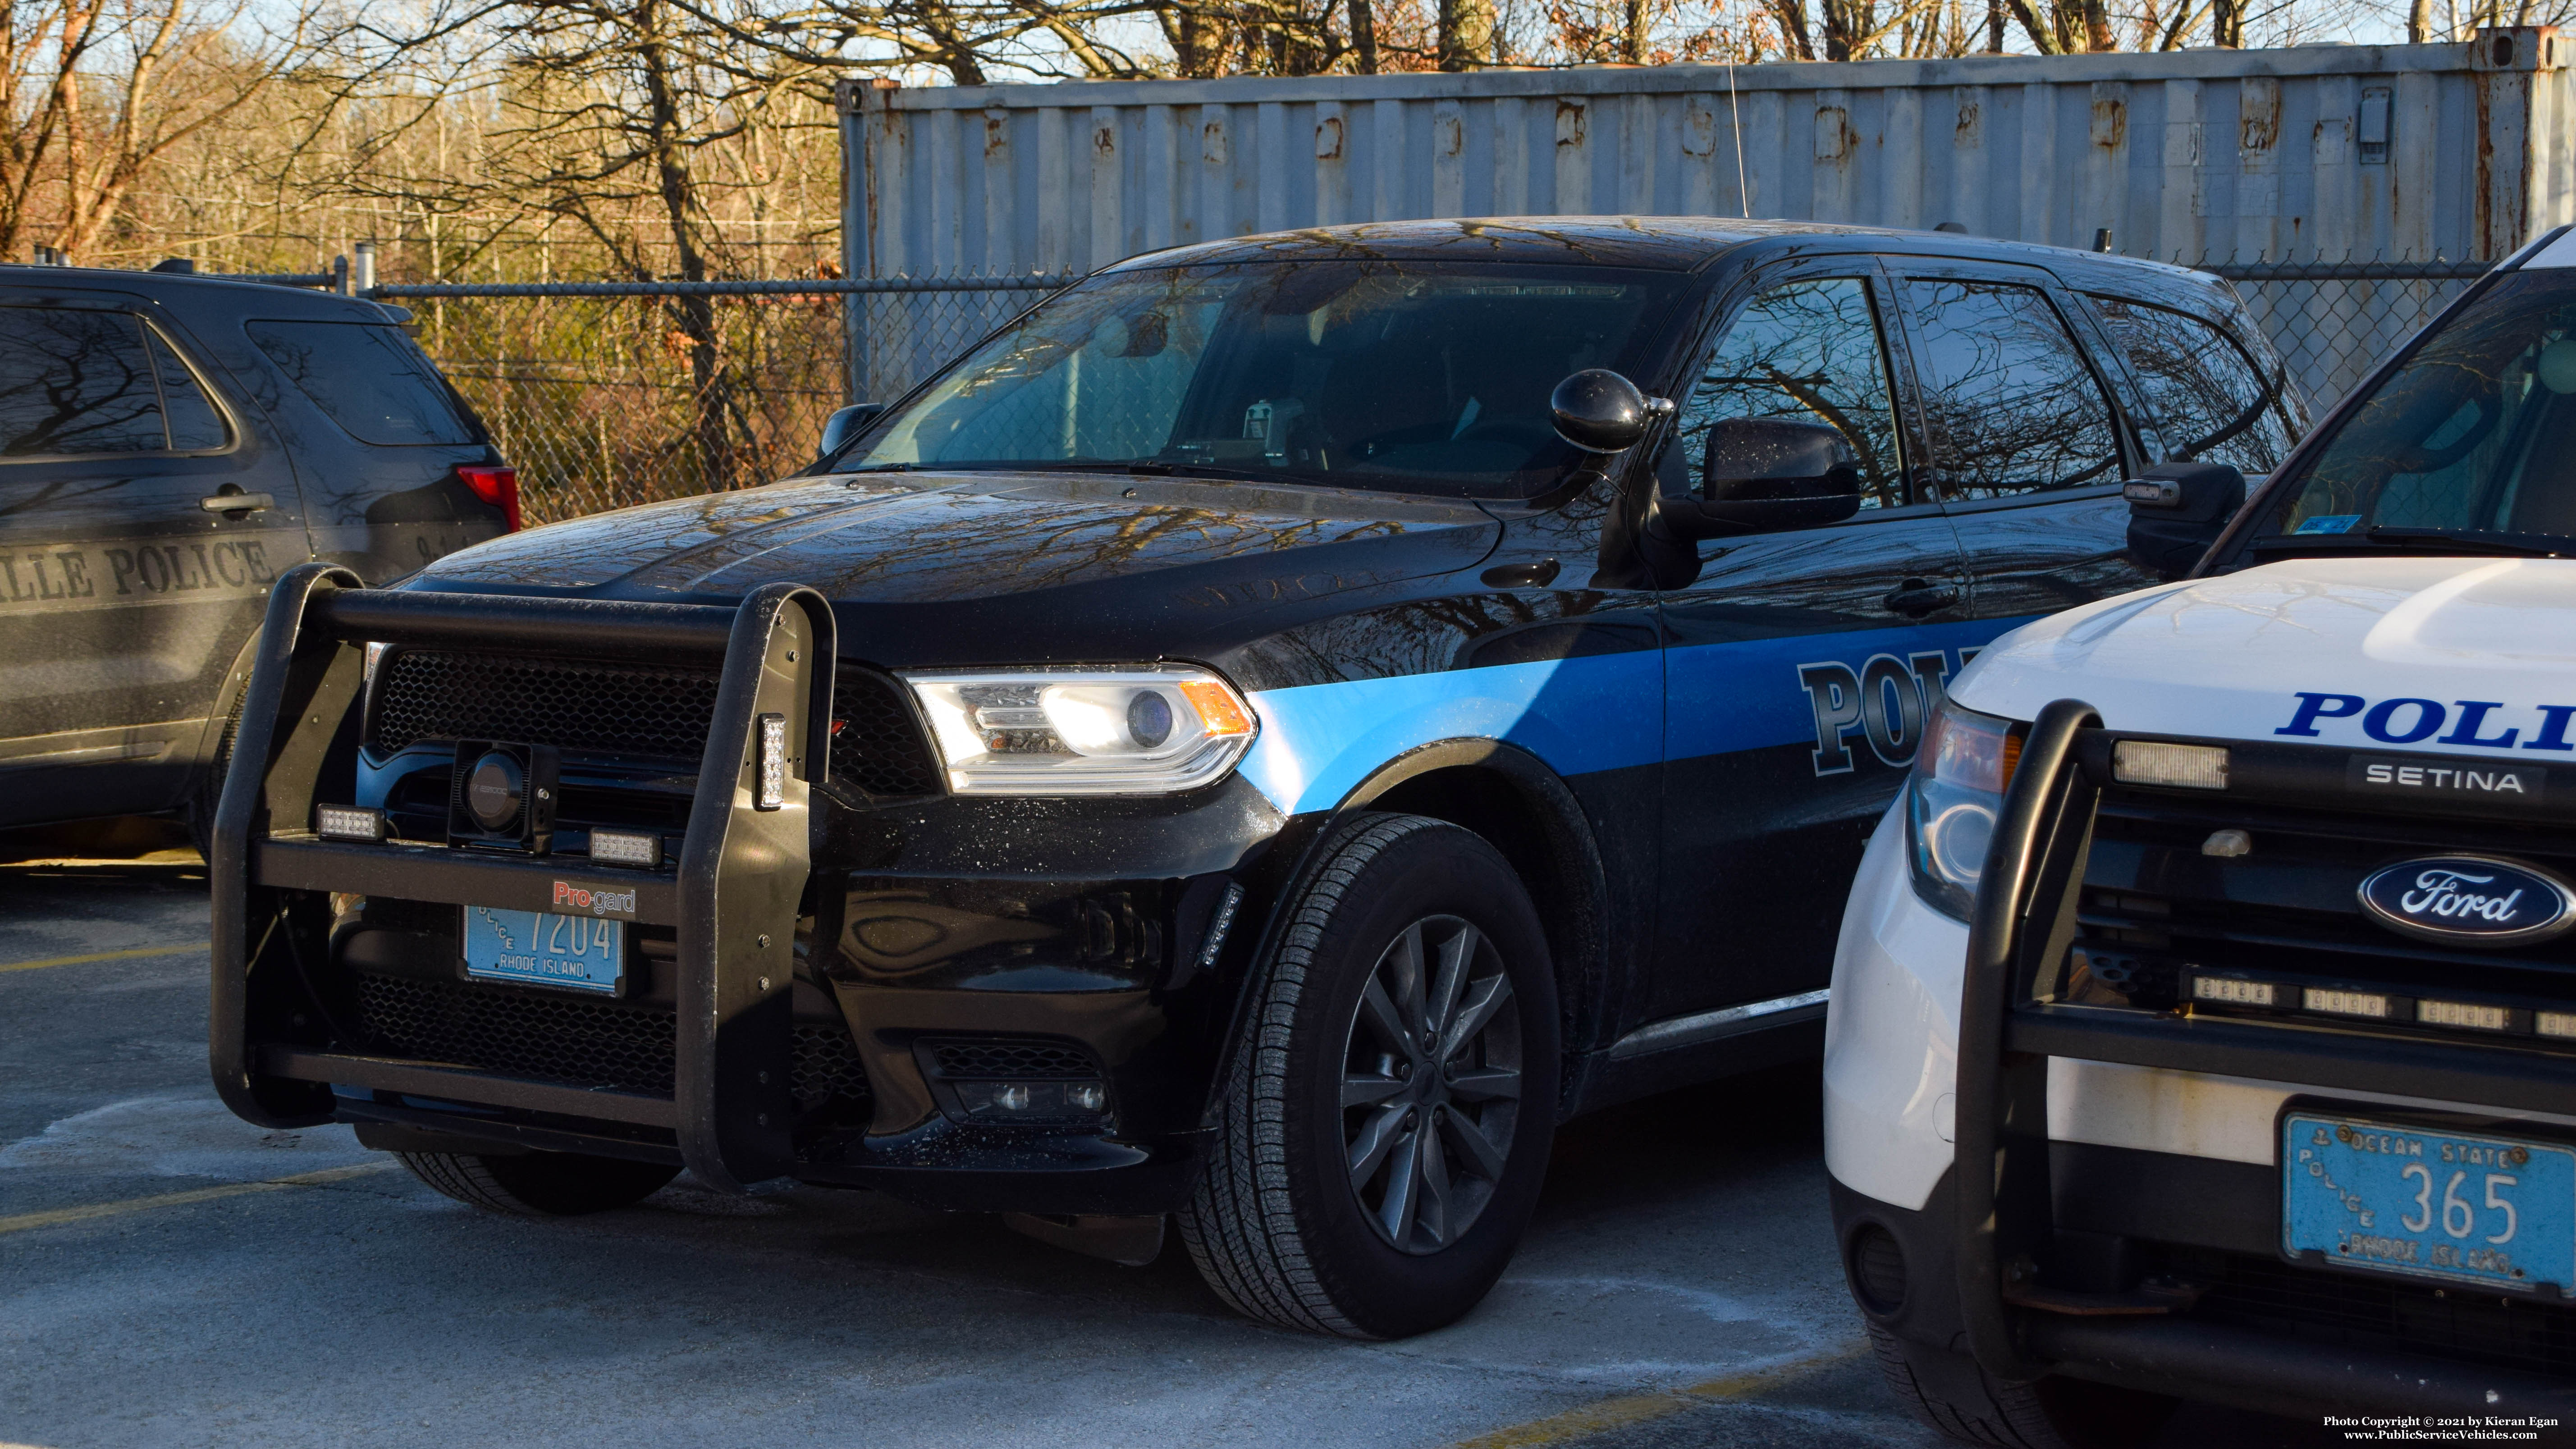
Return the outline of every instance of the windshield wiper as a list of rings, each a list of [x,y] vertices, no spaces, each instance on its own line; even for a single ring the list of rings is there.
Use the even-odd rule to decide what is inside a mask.
[[[2434,555],[2461,554],[2543,558],[2576,557],[2576,537],[2554,534],[2378,525],[2358,533],[2272,535],[2255,537],[2247,546],[2254,553],[2299,554],[2399,552]]]

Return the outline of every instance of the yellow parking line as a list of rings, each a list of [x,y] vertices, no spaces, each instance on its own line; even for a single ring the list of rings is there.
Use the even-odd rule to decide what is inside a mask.
[[[1570,1442],[1627,1426],[1663,1418],[1711,1403],[1752,1396],[1786,1378],[1849,1360],[1866,1351],[1867,1343],[1850,1343],[1762,1368],[1677,1389],[1614,1397],[1546,1418],[1510,1426],[1459,1442],[1450,1449],[1528,1449]]]
[[[60,966],[175,955],[207,949],[201,942],[184,944],[143,947],[116,951],[71,955],[20,962],[0,963],[0,972],[24,971]]]
[[[0,1217],[0,1235],[108,1216],[299,1187],[325,1184],[392,1169],[397,1163],[377,1161],[261,1181],[237,1183],[159,1195]]]

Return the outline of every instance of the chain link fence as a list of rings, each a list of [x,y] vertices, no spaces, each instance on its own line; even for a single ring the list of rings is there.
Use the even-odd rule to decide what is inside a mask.
[[[416,337],[482,417],[520,476],[524,514],[532,525],[654,500],[737,488],[774,479],[810,462],[827,416],[853,395],[889,401],[1070,277],[774,282],[387,285],[368,294],[410,308]],[[860,340],[859,367],[851,367],[851,339]]]
[[[2253,319],[2281,355],[2290,382],[2316,417],[2366,376],[2382,360],[2490,268],[2489,262],[2427,262],[2257,263],[2203,262],[2199,268],[2231,281]]]
[[[1070,276],[832,281],[379,285],[369,295],[411,307],[420,341],[476,408],[519,473],[529,523],[770,481],[808,463],[827,415],[851,396],[891,401]],[[2233,283],[2283,358],[2291,385],[2319,413],[2485,270],[2485,263],[2202,263]]]

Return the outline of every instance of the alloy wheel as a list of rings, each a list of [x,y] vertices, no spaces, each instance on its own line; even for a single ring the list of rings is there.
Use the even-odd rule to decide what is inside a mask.
[[[1475,926],[1459,917],[1438,914],[1416,922],[1397,934],[1372,969],[1346,1034],[1341,1092],[1348,1181],[1373,1229],[1391,1246],[1414,1255],[1436,1253],[1461,1238],[1490,1201],[1505,1169],[1517,1122],[1521,1084],[1521,1030],[1514,996],[1500,954]]]

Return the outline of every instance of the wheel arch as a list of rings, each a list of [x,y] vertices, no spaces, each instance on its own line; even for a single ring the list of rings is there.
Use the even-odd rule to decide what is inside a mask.
[[[1562,1049],[1570,1067],[1607,1028],[1614,993],[1607,870],[1589,819],[1572,790],[1555,771],[1525,749],[1490,739],[1458,739],[1425,744],[1382,766],[1353,789],[1333,810],[1335,818],[1359,811],[1415,814],[1446,821],[1483,837],[1505,856],[1538,908],[1547,936],[1558,990]],[[1569,1070],[1564,1077],[1569,1102],[1579,1074]]]

